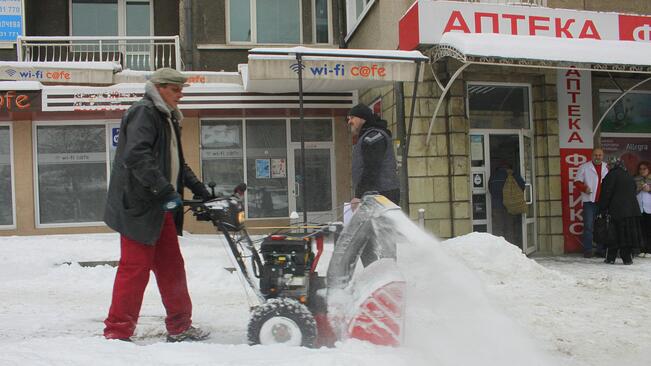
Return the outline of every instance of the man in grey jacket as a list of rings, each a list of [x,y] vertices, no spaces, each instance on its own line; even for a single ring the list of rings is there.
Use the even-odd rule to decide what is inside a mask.
[[[177,236],[182,233],[182,195],[184,186],[190,188],[195,195],[208,199],[210,195],[205,187],[186,164],[183,157],[179,124],[183,117],[178,107],[187,78],[174,69],[163,68],[154,72],[145,87],[145,95],[126,112],[121,121],[119,140],[110,180],[104,220],[109,227],[120,233],[121,255],[113,289],[112,302],[105,324],[104,335],[107,339],[129,340],[134,333],[150,272],[154,272],[167,316],[165,320],[169,341],[203,340],[209,336],[209,332],[192,326],[191,316],[192,306],[187,287],[185,270]]]
[[[391,133],[387,128],[387,122],[377,117],[367,105],[359,104],[350,109],[348,116],[348,124],[354,137],[357,139],[353,147],[352,160],[352,177],[354,193],[354,197],[351,201],[352,208],[356,209],[361,197],[367,192],[377,192],[383,195],[398,205],[400,204],[400,185],[396,169],[396,160],[392,144]]]

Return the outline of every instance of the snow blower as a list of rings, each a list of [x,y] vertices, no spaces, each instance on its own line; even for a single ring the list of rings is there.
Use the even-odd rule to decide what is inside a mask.
[[[247,187],[241,183],[231,196],[217,197],[204,202],[199,200],[184,201],[198,220],[211,222],[225,237],[229,254],[246,289],[251,307],[251,315],[248,327],[248,344],[281,344],[311,347],[332,346],[335,341],[353,338],[369,341],[375,344],[396,346],[400,344],[403,331],[403,323],[405,282],[396,267],[396,234],[383,216],[388,212],[400,208],[381,195],[366,195],[358,208],[345,228],[339,223],[296,228],[301,232],[267,235],[257,247],[247,233],[244,223],[244,208],[241,198]],[[324,236],[331,233],[337,238],[326,276],[320,276],[316,269],[324,249]],[[362,262],[364,269],[356,271],[358,259]],[[245,259],[250,259],[248,266]]]

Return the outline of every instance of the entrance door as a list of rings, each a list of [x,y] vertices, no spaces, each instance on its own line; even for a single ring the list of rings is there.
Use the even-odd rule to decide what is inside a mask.
[[[310,119],[305,121],[305,155],[306,159],[305,172],[305,177],[302,176],[301,171],[300,122],[296,120],[291,120],[289,166],[294,168],[289,171],[290,197],[290,211],[296,211],[300,218],[294,221],[303,222],[303,208],[304,196],[307,200],[308,222],[323,223],[335,220],[334,204],[335,200],[334,179],[334,146],[332,136],[332,119]],[[300,185],[305,178],[305,186]]]
[[[531,136],[521,130],[509,130],[496,132],[497,131],[474,131],[470,133],[471,151],[472,197],[473,231],[489,232],[497,236],[502,236],[511,243],[518,246],[527,254],[536,250],[536,238],[533,171],[533,146]],[[512,170],[514,176],[523,187],[525,197],[528,207],[527,213],[520,215],[509,215],[502,203],[502,190],[508,169]]]

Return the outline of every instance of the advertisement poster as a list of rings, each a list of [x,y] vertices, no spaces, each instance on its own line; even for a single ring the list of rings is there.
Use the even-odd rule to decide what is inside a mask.
[[[23,7],[22,0],[0,0],[0,42],[16,42],[17,37],[23,35]]]
[[[268,159],[256,159],[255,162],[256,162],[255,167],[256,165],[256,178],[259,179],[271,178],[270,169],[270,160]]]
[[[606,116],[601,126],[601,133],[651,133],[651,93],[637,92],[631,92],[618,101]],[[601,116],[621,94],[619,91],[601,91],[599,96],[600,110]]]
[[[610,136],[606,135],[601,137],[601,143],[606,157],[616,156],[622,159],[625,164],[627,171],[632,175],[637,175],[637,167],[640,161],[651,161],[651,136],[645,137],[633,136],[635,137],[623,136]]]
[[[286,160],[284,159],[271,159],[271,178],[285,178],[286,176]]]

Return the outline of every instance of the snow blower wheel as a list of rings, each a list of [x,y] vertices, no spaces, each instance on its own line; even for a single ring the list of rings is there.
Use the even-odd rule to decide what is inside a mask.
[[[296,300],[289,298],[273,298],[254,309],[248,327],[248,340],[250,345],[260,344],[264,345],[275,344],[283,344],[291,346],[296,346],[313,347],[317,337],[317,332],[316,323],[312,314],[307,307]]]

